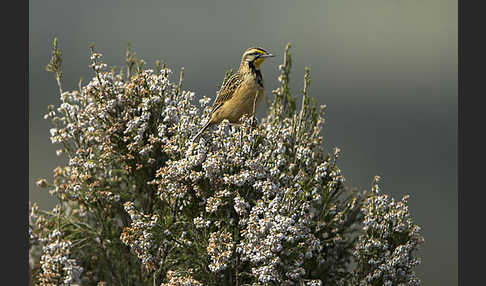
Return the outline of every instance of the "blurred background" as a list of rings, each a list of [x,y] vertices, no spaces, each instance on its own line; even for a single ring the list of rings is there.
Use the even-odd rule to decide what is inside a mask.
[[[52,178],[52,169],[67,162],[65,158],[55,156],[57,147],[49,142],[49,122],[43,119],[48,104],[59,105],[59,96],[55,78],[44,69],[50,58],[53,38],[57,35],[63,55],[64,90],[75,90],[80,78],[87,83],[93,75],[89,68],[89,44],[94,43],[97,51],[103,53],[105,64],[119,68],[124,65],[125,52],[129,42],[139,58],[143,58],[151,69],[158,58],[174,70],[173,79],[177,80],[180,67],[185,67],[184,88],[195,91],[198,98],[206,95],[213,98],[227,69],[237,69],[242,52],[248,47],[258,45],[278,55],[262,65],[268,95],[278,86],[277,75],[286,43],[291,41],[294,64],[291,75],[291,88],[297,94],[303,86],[304,66],[311,68],[310,94],[327,107],[326,122],[323,132],[326,150],[330,151],[335,145],[343,150],[340,165],[350,188],[369,189],[373,176],[381,175],[382,190],[398,200],[404,195],[410,194],[409,207],[416,223],[422,226],[425,242],[420,254],[423,261],[417,271],[424,285],[458,285],[457,210],[457,137],[458,4],[456,0],[434,0],[246,1],[108,1],[90,0],[78,1],[45,0],[30,1],[29,16],[30,43],[29,87],[30,99],[30,135],[29,198],[45,209],[53,207],[56,203],[48,194],[35,186],[37,178]],[[263,103],[258,112],[259,118],[265,114]]]

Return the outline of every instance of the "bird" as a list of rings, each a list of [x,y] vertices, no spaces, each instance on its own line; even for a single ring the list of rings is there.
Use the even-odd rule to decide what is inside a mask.
[[[226,119],[233,125],[239,125],[240,118],[244,115],[253,116],[256,109],[264,95],[264,83],[260,67],[263,62],[266,58],[273,57],[274,55],[260,47],[250,47],[243,52],[240,64],[238,71],[227,79],[223,84],[212,106],[210,116],[207,122],[192,139],[193,142],[198,138],[210,127]]]

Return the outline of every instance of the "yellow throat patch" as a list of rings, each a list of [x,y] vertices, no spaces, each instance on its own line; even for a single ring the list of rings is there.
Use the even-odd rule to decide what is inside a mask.
[[[257,58],[254,62],[254,64],[255,68],[259,68],[259,67],[264,60],[264,58]]]

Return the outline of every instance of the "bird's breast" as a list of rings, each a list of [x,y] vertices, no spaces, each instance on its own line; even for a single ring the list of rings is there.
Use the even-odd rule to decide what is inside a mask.
[[[241,85],[235,92],[232,98],[226,102],[218,111],[217,118],[226,119],[234,123],[239,121],[243,114],[252,115],[254,111],[258,106],[262,99],[264,94],[264,89],[257,83],[253,80],[254,81],[247,82]]]

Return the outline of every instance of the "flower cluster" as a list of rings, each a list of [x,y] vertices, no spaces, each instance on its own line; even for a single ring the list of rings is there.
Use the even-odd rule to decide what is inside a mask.
[[[35,280],[70,277],[87,285],[330,285],[378,284],[415,279],[412,268],[417,262],[410,254],[420,243],[419,229],[411,222],[405,202],[395,203],[376,191],[359,193],[344,187],[345,179],[338,166],[339,148],[328,154],[324,152],[321,132],[324,122],[324,106],[318,106],[307,93],[311,73],[306,68],[302,93],[298,96],[292,96],[289,86],[289,75],[292,62],[288,46],[284,54],[284,62],[280,67],[280,87],[273,91],[273,101],[269,104],[268,115],[260,119],[245,116],[237,128],[224,121],[205,133],[196,141],[191,140],[205,122],[210,113],[209,98],[205,96],[195,103],[195,92],[182,90],[183,72],[178,83],[170,81],[171,70],[158,64],[156,70],[142,69],[143,64],[129,51],[127,55],[128,73],[109,71],[100,54],[91,49],[93,77],[87,84],[74,91],[63,91],[60,84],[61,105],[57,108],[49,106],[46,118],[52,120],[51,141],[62,146],[56,154],[67,157],[67,164],[54,170],[52,183],[42,178],[38,184],[60,200],[63,211],[38,213],[34,207],[31,216],[31,254],[44,266]],[[52,268],[51,261],[60,261],[54,256],[63,254],[62,268]],[[56,59],[52,68],[59,74],[60,60]],[[54,232],[61,248],[53,249]]]
[[[396,202],[385,194],[380,194],[379,188],[377,184],[379,178],[375,177],[370,197],[366,199],[362,208],[364,213],[363,228],[364,233],[359,238],[355,248],[354,254],[359,264],[357,271],[358,285],[420,285],[420,281],[413,270],[416,265],[420,263],[420,259],[414,256],[413,252],[418,249],[424,240],[419,226],[413,223],[408,210],[407,203],[408,196],[403,197],[401,201]]]
[[[125,244],[131,248],[146,268],[146,269],[151,270],[156,267],[155,262],[154,253],[157,253],[157,248],[153,240],[153,228],[157,225],[158,217],[157,215],[145,215],[140,213],[135,210],[133,203],[127,201],[124,206],[131,219],[131,223],[130,227],[125,227],[119,239]]]
[[[49,285],[72,286],[80,285],[80,276],[83,271],[83,267],[79,266],[76,260],[70,256],[72,243],[71,241],[62,239],[62,235],[58,230],[54,230],[49,236],[46,244],[43,248],[43,253],[40,259],[41,271],[38,280],[39,285]]]
[[[167,283],[162,283],[161,286],[202,286],[203,284],[196,280],[191,277],[192,271],[192,269],[187,269],[186,273],[182,273],[175,271],[169,270],[167,273]]]
[[[214,272],[218,272],[227,268],[232,255],[234,243],[233,242],[231,233],[223,231],[221,232],[215,232],[211,233],[208,243],[207,250],[208,255],[210,256],[211,262],[209,265],[209,269]]]

